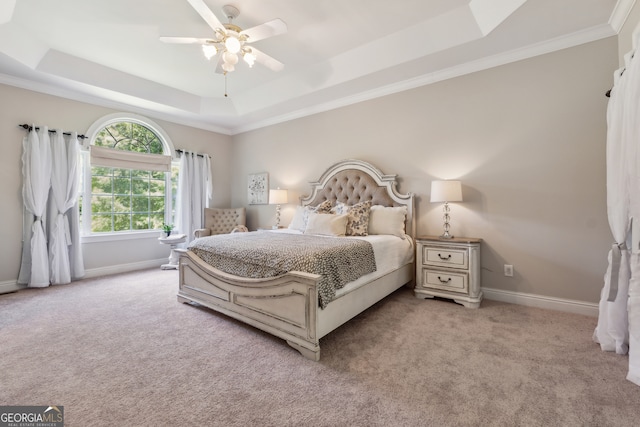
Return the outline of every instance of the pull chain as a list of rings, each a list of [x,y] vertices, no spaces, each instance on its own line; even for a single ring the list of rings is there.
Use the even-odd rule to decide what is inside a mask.
[[[227,97],[228,97],[227,90],[227,72],[224,72],[224,81],[225,85],[224,96]]]

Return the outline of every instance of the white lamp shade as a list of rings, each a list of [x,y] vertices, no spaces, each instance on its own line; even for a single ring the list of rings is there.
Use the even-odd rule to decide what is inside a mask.
[[[431,186],[431,195],[430,202],[462,202],[461,181],[432,181]]]
[[[286,189],[270,189],[269,192],[269,204],[286,204],[288,200],[288,196],[287,191]]]

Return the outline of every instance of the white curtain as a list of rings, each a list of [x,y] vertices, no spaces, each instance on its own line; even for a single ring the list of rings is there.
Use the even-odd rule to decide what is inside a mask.
[[[629,169],[626,142],[622,139],[623,129],[623,114],[627,81],[621,68],[614,73],[614,86],[611,91],[607,112],[607,145],[606,149],[607,161],[607,203],[609,223],[615,241],[608,255],[609,264],[604,278],[605,282],[601,295],[598,324],[594,333],[594,340],[600,344],[604,351],[614,351],[619,354],[626,354],[628,350],[628,320],[626,311],[630,274],[629,253],[626,243],[630,227]]]
[[[625,58],[625,68],[614,73],[614,86],[611,92],[607,113],[607,200],[609,224],[615,241],[608,255],[609,264],[604,279],[604,286],[601,294],[598,323],[592,338],[599,343],[603,351],[614,351],[619,354],[629,353],[629,371],[626,379],[640,385],[640,189],[640,162],[638,158],[640,137],[640,63],[629,54]]]
[[[82,254],[79,250],[79,226],[77,218],[77,205],[79,181],[78,176],[79,143],[75,131],[66,139],[62,130],[58,130],[52,138],[52,160],[51,191],[49,201],[49,234],[49,257],[50,279],[51,284],[67,284],[73,280],[84,276],[84,268]]]
[[[79,238],[79,218],[77,198],[79,181],[78,172],[78,148],[77,134],[73,133],[69,138],[65,138],[62,130],[57,130],[51,139],[47,127],[42,127],[38,132],[30,131],[23,141],[23,197],[25,208],[25,225],[23,229],[23,253],[18,283],[26,284],[30,287],[45,287],[51,284],[63,284],[84,276],[85,272]]]
[[[628,86],[625,90],[624,118],[622,139],[626,144],[630,161],[628,169],[630,177],[629,181],[630,213],[632,231],[630,263],[631,277],[629,285],[627,306],[629,329],[629,368],[627,379],[640,386],[640,250],[640,124],[640,58],[630,58],[630,63],[622,77],[628,79]],[[637,34],[633,46],[638,46],[638,38],[640,34]]]
[[[22,169],[23,177],[23,187],[22,191],[25,210],[27,214],[23,240],[23,254],[19,276],[18,283],[25,284],[31,287],[47,287],[50,282],[49,273],[47,243],[44,219],[51,179],[51,153],[49,136],[47,127],[41,127],[38,132],[30,131],[23,141]]]
[[[180,161],[177,198],[176,217],[176,227],[179,232],[187,235],[186,246],[194,237],[194,231],[204,226],[204,208],[209,207],[211,202],[212,194],[212,184],[210,158],[208,155],[198,155],[197,153],[183,152]]]

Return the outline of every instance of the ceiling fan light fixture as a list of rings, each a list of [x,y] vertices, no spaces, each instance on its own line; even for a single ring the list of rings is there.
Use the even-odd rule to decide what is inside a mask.
[[[208,61],[209,60],[214,56],[217,54],[217,49],[215,45],[209,44],[203,44],[202,47],[203,52]]]
[[[250,51],[246,52],[245,52],[243,56],[244,61],[248,64],[251,69],[255,63],[256,59],[256,55],[254,54]]]
[[[237,64],[239,59],[237,54],[227,51],[223,54],[224,63],[228,64],[233,65]]]
[[[240,55],[250,68],[257,62],[274,71],[280,71],[285,65],[268,55],[254,48],[250,47],[251,43],[286,33],[287,29],[286,23],[278,18],[244,30],[232,22],[240,13],[238,8],[232,5],[224,5],[222,9],[224,16],[228,19],[228,23],[222,23],[206,3],[207,0],[188,0],[188,2],[203,19],[214,32],[213,36],[209,38],[181,37],[160,37],[161,42],[184,44],[200,44],[204,55],[208,61],[218,54],[216,73],[226,74],[235,70],[235,66],[239,61]]]
[[[239,52],[241,49],[241,42],[235,36],[231,35],[228,35],[224,43],[227,51],[235,54]]]

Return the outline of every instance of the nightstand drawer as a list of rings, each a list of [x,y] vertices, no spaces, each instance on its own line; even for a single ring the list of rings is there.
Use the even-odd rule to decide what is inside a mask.
[[[453,273],[446,271],[440,271],[424,269],[422,276],[423,280],[422,287],[441,289],[454,292],[467,293],[468,289],[468,275],[466,274]]]
[[[442,248],[442,249],[430,247],[423,247],[423,264],[427,265],[444,266],[452,268],[467,269],[468,267],[468,256],[466,250],[460,250],[445,248],[447,249]]]

